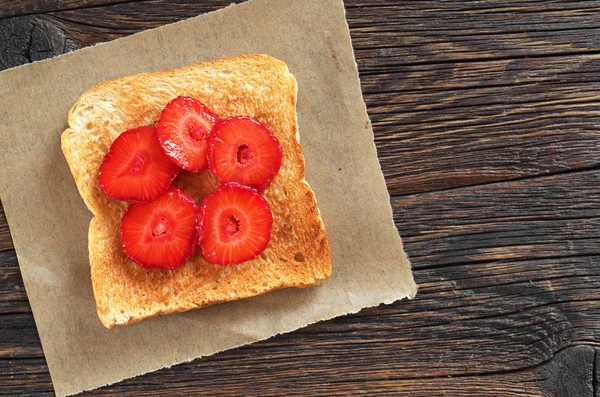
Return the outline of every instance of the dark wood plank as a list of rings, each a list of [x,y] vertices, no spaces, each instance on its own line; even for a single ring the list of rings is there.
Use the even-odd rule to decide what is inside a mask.
[[[0,252],[14,249],[11,236],[8,224],[1,201],[0,202]]]
[[[86,8],[60,12],[54,12],[47,14],[52,18],[67,27],[72,38],[81,46],[86,46],[122,37],[141,31],[153,28],[216,10],[233,3],[240,3],[245,0],[233,0],[229,1],[217,0],[202,2],[181,2],[175,8],[169,0],[152,0],[143,2],[143,4],[135,3],[116,4],[111,6],[98,8]],[[140,7],[144,7],[144,13],[139,13]]]
[[[418,1],[402,2],[401,6],[377,6],[349,9],[349,21],[353,34],[357,57],[365,58],[363,69],[367,72],[385,72],[401,65],[419,65],[450,62],[518,58],[526,56],[543,57],[558,55],[597,53],[599,44],[597,32],[600,27],[596,18],[597,7],[569,2],[539,2],[534,6],[512,4],[508,7],[500,2],[484,2],[478,6],[489,7],[485,10],[479,9],[475,2],[464,2],[459,0],[446,2],[437,7],[431,4],[429,8]],[[370,22],[375,18],[379,22],[376,27]],[[572,4],[571,9],[563,9],[568,4]]]
[[[598,101],[600,97],[600,80],[596,77],[600,62],[599,56],[569,56],[563,57],[449,64],[399,68],[393,73],[367,76],[362,79],[365,98],[373,124],[380,159],[391,194],[404,194],[501,181],[598,167],[600,163],[600,145]]]
[[[349,21],[369,113],[372,117],[383,167],[391,194],[405,194],[597,167],[598,140],[596,103],[599,84],[594,75],[599,63],[596,56],[584,57],[580,54],[598,52],[597,21],[593,16],[598,5],[593,2],[481,2],[402,2],[401,7],[386,1],[347,3]]]
[[[568,349],[560,354],[539,371],[545,379],[542,383],[542,390],[548,392],[548,395],[557,396],[595,397],[597,394],[594,381],[596,374],[596,364],[598,349],[594,349],[588,346],[582,346],[580,347]]]
[[[600,397],[600,355],[598,351],[596,351],[594,365],[593,370],[593,374],[592,387],[594,391],[594,397]]]
[[[0,19],[35,14],[40,14],[55,11],[60,11],[91,7],[95,7],[106,6],[126,2],[131,2],[136,0],[46,0],[42,1],[22,0],[12,0],[10,1],[4,1],[0,10]]]
[[[72,50],[78,48],[74,41],[67,34],[60,23],[43,16],[26,16],[23,17],[0,20],[0,70],[43,59],[62,54]]]
[[[6,315],[0,315],[0,329],[2,329],[3,337],[0,341],[0,360],[12,360],[17,359],[26,360],[44,358],[37,331],[33,322],[33,317],[31,313],[14,313]]]
[[[51,397],[55,396],[53,390],[50,376],[43,358],[35,359],[7,359],[0,361],[0,365],[4,374],[0,390],[0,394],[10,396],[38,396]]]
[[[519,181],[492,184],[480,187],[465,188],[406,196],[392,202],[397,227],[405,242],[407,251],[412,258],[414,268],[435,268],[453,264],[476,263],[493,260],[554,258],[600,254],[600,209],[597,198],[600,193],[600,170],[594,170]],[[541,277],[550,276],[547,272],[541,272]]]
[[[32,0],[14,0],[9,2],[3,3],[0,9],[0,19],[4,19],[23,16],[44,14],[52,12],[77,10],[91,8],[105,8],[112,5],[127,3],[138,3],[134,6],[139,9],[157,2],[154,0],[46,0],[42,1]],[[234,2],[239,2],[244,0],[231,1],[215,0],[202,0],[201,4],[191,5],[191,7],[199,7],[212,10],[226,6]],[[180,9],[190,4],[180,1],[175,6]]]
[[[251,366],[234,375],[219,373],[221,367],[218,362],[212,362],[216,370],[206,374],[193,363],[176,366],[121,383],[116,387],[108,387],[90,392],[82,393],[81,396],[184,396],[188,395],[199,396],[303,396],[310,395],[333,396],[361,395],[394,396],[412,396],[415,391],[429,390],[428,396],[472,396],[483,395],[481,390],[483,384],[489,397],[507,397],[543,396],[536,386],[541,377],[534,369],[512,374],[468,378],[441,378],[434,383],[429,380],[410,380],[400,381],[393,379],[374,380],[367,382],[357,382],[346,387],[341,387],[335,382],[324,382],[314,385],[318,380],[314,379],[312,385],[286,384],[287,374],[269,368],[267,364],[257,364],[257,368],[262,371],[249,373]],[[8,395],[53,396],[49,374],[35,371],[44,360],[12,360],[5,363],[11,377],[4,382],[2,392]],[[238,382],[246,387],[242,390],[234,386],[239,375]],[[237,355],[245,353],[233,351]]]
[[[16,254],[14,250],[0,252],[0,319],[3,314],[20,313],[30,312],[30,309],[18,264]],[[3,355],[0,352],[0,357]]]
[[[536,369],[531,369],[508,374],[476,377],[452,377],[436,380],[435,384],[428,380],[408,380],[399,382],[392,379],[357,384],[354,389],[354,396],[365,390],[370,396],[375,394],[384,396],[413,395],[414,391],[427,390],[430,396],[469,396],[482,395],[483,388],[489,397],[498,396],[541,396],[542,392],[537,389],[538,382],[555,384],[560,394],[555,393],[550,395],[557,396],[583,397],[590,396],[587,382],[591,375],[588,370],[590,357],[594,357],[595,351],[588,347],[567,348],[558,354],[555,360]],[[198,386],[204,379],[195,374],[193,363],[189,365],[179,366],[156,372],[157,377],[146,381],[141,390],[139,385],[131,385],[128,381],[121,383],[119,388],[106,388],[82,395],[126,396],[185,395],[198,395]],[[49,374],[42,372],[36,372],[35,368],[44,363],[41,359],[35,360],[16,360],[7,362],[6,371],[11,378],[7,383],[3,384],[3,392],[20,393],[26,384],[31,395],[42,396],[53,396]],[[301,395],[296,388],[288,387],[276,380],[267,385],[261,384],[255,385],[251,383],[246,395],[256,393],[263,396]],[[338,390],[336,382],[322,385],[309,391],[313,395],[324,395],[339,396],[348,395],[342,390]],[[225,395],[230,396],[241,395],[238,390],[229,390],[227,381],[224,388],[212,395]],[[163,379],[181,383],[177,389],[165,389],[161,383]],[[556,382],[560,378],[567,379],[566,383]],[[565,384],[572,385],[572,389],[565,389]],[[191,380],[181,382],[182,378]],[[220,376],[216,377],[220,379],[227,379]]]

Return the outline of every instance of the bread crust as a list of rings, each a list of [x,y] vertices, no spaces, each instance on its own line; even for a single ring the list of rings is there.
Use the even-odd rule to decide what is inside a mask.
[[[68,113],[69,128],[61,135],[61,146],[83,200],[94,215],[90,223],[88,240],[92,282],[98,315],[103,325],[109,328],[119,325],[130,324],[159,315],[185,311],[222,302],[242,299],[286,287],[307,287],[322,283],[331,273],[330,248],[313,192],[305,179],[304,157],[298,139],[296,113],[297,83],[285,64],[267,55],[245,55],[206,62],[171,70],[133,75],[104,82],[86,91]],[[207,263],[198,249],[187,263],[177,269],[168,271],[146,270],[127,259],[123,252],[120,239],[120,219],[128,204],[108,198],[98,186],[98,169],[104,155],[116,137],[123,131],[137,126],[154,124],[166,103],[178,95],[187,95],[200,100],[222,117],[245,115],[255,118],[269,127],[277,137],[282,147],[283,159],[281,170],[263,194],[273,213],[273,226],[271,240],[266,250],[255,259],[238,265],[221,266]],[[219,184],[207,170],[197,174],[182,171],[173,184],[192,195],[198,203]]]

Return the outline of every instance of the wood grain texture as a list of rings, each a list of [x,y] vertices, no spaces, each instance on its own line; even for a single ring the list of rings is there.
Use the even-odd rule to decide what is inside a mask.
[[[598,111],[600,88],[596,73],[600,66],[600,58],[596,55],[540,58],[404,67],[393,73],[366,76],[363,80],[363,88],[376,135],[380,157],[391,194],[404,194],[434,190],[594,168],[599,166],[600,134],[600,115]]]
[[[30,309],[22,279],[18,266],[15,250],[8,251],[0,252],[0,319],[4,314],[21,313],[30,313]],[[0,353],[1,358],[4,353]]]
[[[0,252],[14,249],[10,232],[4,211],[0,200]]]
[[[598,359],[598,350],[590,348],[589,346],[582,346],[567,350],[562,354],[557,355],[555,359],[550,362],[539,371],[544,379],[542,385],[542,390],[552,390],[552,395],[559,396],[583,396],[596,397],[598,393],[597,382],[596,363]],[[577,363],[577,367],[570,364],[574,362]]]
[[[394,214],[399,231],[407,245],[415,269],[445,267],[455,264],[474,263],[493,260],[557,258],[600,254],[600,207],[598,203],[600,179],[600,170],[592,170],[510,182],[498,183],[481,186],[405,196],[393,201]]]
[[[47,17],[41,16],[24,16],[24,17],[5,19],[0,19],[0,69],[4,69],[44,59],[65,53],[77,48],[74,42],[64,30],[63,26],[55,21],[49,21]]]
[[[303,396],[307,395],[458,396],[599,396],[600,300],[600,140],[598,104],[600,97],[599,3],[592,1],[562,1],[502,0],[497,2],[348,0],[346,8],[368,110],[373,123],[377,147],[392,200],[394,216],[420,288],[416,300],[377,307],[234,350],[125,381],[84,395],[144,396],[157,395],[222,395]],[[32,0],[15,0],[0,12],[0,69],[127,35],[226,6],[231,1],[103,0],[55,0],[39,3]],[[0,395],[52,395],[52,388],[4,216],[0,214]]]

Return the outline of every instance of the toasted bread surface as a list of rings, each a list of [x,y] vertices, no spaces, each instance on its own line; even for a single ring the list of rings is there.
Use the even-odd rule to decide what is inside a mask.
[[[297,93],[296,81],[284,63],[266,55],[245,55],[183,67],[179,69],[128,76],[102,83],[88,90],[71,109],[68,119],[69,128],[62,133],[62,148],[82,198],[94,215],[89,228],[89,251],[93,289],[101,322],[107,327],[134,323],[153,316],[183,311],[253,296],[284,287],[306,287],[319,284],[331,274],[329,245],[313,192],[304,180],[304,157],[298,141],[295,104]],[[238,265],[221,266],[208,264],[198,248],[191,259],[178,269],[167,271],[147,270],[127,259],[122,249],[120,237],[120,219],[128,204],[111,199],[102,192],[98,184],[98,169],[104,155],[116,137],[123,131],[141,125],[155,124],[163,107],[177,95],[191,96],[203,102],[223,118],[236,115],[246,115],[257,119],[269,127],[279,140],[283,151],[282,167],[272,183],[263,193],[273,212],[273,224],[271,240],[266,250],[255,259]],[[173,184],[192,195],[198,203],[219,184],[207,170],[197,174],[182,171]]]

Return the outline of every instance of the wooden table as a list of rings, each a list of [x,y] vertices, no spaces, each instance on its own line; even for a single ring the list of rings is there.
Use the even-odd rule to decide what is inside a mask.
[[[474,396],[599,396],[600,301],[600,1],[431,1],[347,0],[346,7],[365,98],[373,124],[382,167],[392,199],[395,220],[412,261],[419,292],[416,299],[370,309],[227,352],[132,379],[84,395],[140,396],[144,395],[245,396],[305,395]],[[3,0],[0,6],[0,68],[13,67],[220,8],[232,0],[182,1],[156,0]],[[52,395],[52,386],[20,274],[6,219],[0,211],[0,394],[41,396]]]

